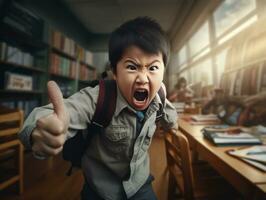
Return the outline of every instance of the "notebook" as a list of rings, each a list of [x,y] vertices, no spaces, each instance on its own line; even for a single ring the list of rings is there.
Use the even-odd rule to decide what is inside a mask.
[[[216,116],[218,115],[211,114],[207,114],[209,115],[193,115],[192,114],[190,123],[193,125],[205,125],[218,124],[220,123],[220,119]]]
[[[246,148],[237,149],[229,150],[228,152],[229,154],[240,159],[245,162],[263,171],[266,171],[266,145],[257,145]]]
[[[243,145],[250,145],[261,144],[262,142],[259,138],[249,133],[243,132],[236,133],[222,132],[217,132],[207,131],[203,129],[203,133],[204,137],[210,141],[214,144],[218,146],[224,146]]]

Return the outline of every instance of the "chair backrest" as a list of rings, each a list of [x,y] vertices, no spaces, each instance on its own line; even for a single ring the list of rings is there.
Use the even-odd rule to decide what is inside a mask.
[[[167,133],[165,137],[166,151],[168,166],[168,168],[170,172],[175,178],[177,184],[181,192],[185,199],[193,199],[194,197],[194,178],[192,168],[192,166],[190,150],[188,141],[185,135],[184,135],[179,131],[173,132],[171,131]]]
[[[21,128],[23,124],[23,111],[22,111],[18,109],[11,109],[4,107],[0,106],[0,137],[3,136],[9,136],[15,134],[17,134]]]

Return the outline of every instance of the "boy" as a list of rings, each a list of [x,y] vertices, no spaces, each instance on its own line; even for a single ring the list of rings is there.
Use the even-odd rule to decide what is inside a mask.
[[[153,179],[149,172],[149,157],[147,151],[156,128],[155,120],[157,111],[162,103],[157,93],[162,84],[164,69],[167,63],[169,51],[169,47],[167,41],[161,28],[156,22],[146,17],[142,17],[126,22],[114,31],[111,36],[109,43],[109,58],[114,76],[117,86],[117,95],[116,108],[112,120],[105,130],[103,134],[95,134],[82,158],[82,167],[85,177],[85,184],[82,193],[82,199],[98,200],[99,199],[117,200],[128,199],[139,199],[152,200],[156,198],[151,185]],[[63,99],[60,91],[54,82],[48,82],[48,94],[52,104],[40,108],[36,108],[27,119],[20,135],[20,137],[26,147],[31,148],[36,156],[45,157],[58,154],[61,150],[66,139],[74,136],[79,129],[86,129],[87,125],[91,120],[95,111],[99,90],[98,86],[92,88],[88,87],[75,94],[67,99]],[[176,112],[167,99],[164,106],[164,115],[162,123],[165,129],[175,128],[176,124]],[[141,130],[137,130],[137,120],[136,116],[137,112],[145,118],[142,121]]]

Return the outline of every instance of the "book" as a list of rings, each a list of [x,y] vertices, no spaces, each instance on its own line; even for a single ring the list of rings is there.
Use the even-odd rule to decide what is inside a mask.
[[[189,121],[191,125],[215,125],[220,123],[221,122],[219,118],[218,119],[217,115],[211,114],[207,114],[209,115],[193,115],[191,116]]]
[[[241,95],[250,95],[251,87],[250,82],[251,84],[251,76],[252,70],[250,66],[249,68],[245,69],[243,73],[244,73],[243,76],[243,80],[244,80],[242,84]]]
[[[5,85],[5,89],[12,90],[19,90],[32,91],[33,89],[33,77],[31,76],[26,75],[22,74],[19,74],[7,72],[5,74],[6,83]]]
[[[195,121],[218,121],[218,122],[220,121],[217,115],[213,114],[209,114],[205,115],[195,115],[191,116],[191,119]]]
[[[251,70],[251,72],[250,77],[251,77],[250,81],[249,85],[250,83],[250,90],[249,94],[252,95],[256,94],[258,91],[257,92],[257,87],[258,75],[259,77],[258,73],[259,69],[258,71],[259,66],[255,65],[254,65]]]
[[[238,70],[240,71],[237,71],[235,78],[234,85],[233,94],[239,96],[241,95],[241,86],[243,79],[243,70]]]
[[[7,44],[4,42],[0,42],[0,60],[3,61],[6,59],[7,48]]]
[[[228,153],[233,156],[238,158],[256,167],[264,171],[266,171],[266,145],[257,145],[249,147],[237,149],[229,150]]]
[[[238,133],[220,132],[214,132],[203,130],[203,136],[214,144],[218,146],[226,146],[241,145],[245,145],[260,144],[263,142],[259,139],[261,138],[256,137],[253,135],[249,133],[243,132]]]
[[[263,92],[261,91],[266,91],[266,62],[264,62],[264,63],[261,70],[260,77],[260,91]]]
[[[236,82],[237,76],[237,71],[235,71],[229,74],[229,80],[228,80],[230,83],[229,91],[229,95],[234,95],[234,90]]]
[[[242,127],[238,126],[232,126],[225,124],[218,124],[220,125],[216,125],[204,127],[203,131],[216,132],[221,132],[236,133],[240,133],[243,129]]]
[[[183,102],[173,102],[172,104],[175,108],[178,114],[179,113],[183,113],[185,108],[185,103]]]

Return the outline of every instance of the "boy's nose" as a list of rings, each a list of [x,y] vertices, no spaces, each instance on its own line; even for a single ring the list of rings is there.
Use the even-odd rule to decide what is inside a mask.
[[[138,83],[144,84],[149,82],[149,81],[148,77],[146,73],[139,73],[137,78],[136,81]]]

